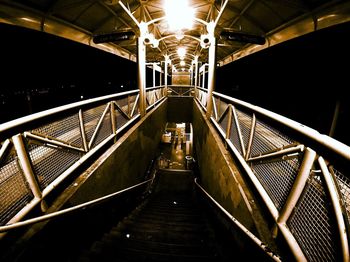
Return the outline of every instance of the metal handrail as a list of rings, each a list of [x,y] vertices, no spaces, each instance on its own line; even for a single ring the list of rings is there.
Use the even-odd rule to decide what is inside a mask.
[[[139,110],[139,89],[86,100],[47,110],[17,119],[0,125],[0,151],[0,171],[7,175],[3,178],[14,176],[17,179],[22,179],[19,185],[13,185],[13,179],[7,184],[6,180],[1,189],[7,186],[17,186],[19,191],[8,197],[1,210],[2,219],[7,223],[17,222],[24,218],[27,213],[44,200],[47,195],[52,191],[75,170],[93,156],[108,143],[116,142],[116,136],[120,135],[125,129],[136,123],[140,116]],[[147,110],[154,108],[164,101],[166,97],[163,86],[146,88],[145,93],[151,92],[152,99]],[[62,161],[66,161],[65,154],[69,154],[69,162],[65,162],[63,168],[57,165],[54,155],[62,157]],[[25,196],[20,208],[12,209],[21,196]],[[120,105],[120,102],[127,97],[127,104]],[[52,165],[53,174],[46,165]],[[41,207],[45,211],[45,203]],[[66,123],[67,118],[70,122]]]
[[[280,257],[271,251],[265,243],[264,243],[257,237],[252,233],[222,206],[198,183],[198,178],[195,178],[194,183],[195,181],[195,184],[204,194],[226,217],[241,230],[241,232],[245,234],[257,247],[273,260],[276,261],[281,261]]]
[[[154,177],[145,181],[124,189],[104,196],[102,197],[91,200],[78,205],[61,210],[44,215],[33,218],[18,222],[10,224],[8,224],[4,226],[0,226],[0,233],[6,232],[15,229],[41,222],[47,220],[61,216],[72,212],[78,210],[88,207],[92,205],[97,204],[103,201],[109,200],[109,199],[126,192],[141,186],[148,183],[153,182],[154,178]]]
[[[73,103],[46,110],[26,116],[1,124],[0,125],[0,134],[5,132],[11,129],[15,129],[30,122],[40,119],[44,117],[48,117],[54,115],[58,113],[62,113],[69,110],[76,109],[83,107],[90,104],[94,104],[100,102],[109,101],[120,97],[125,96],[132,94],[137,94],[140,90],[131,90],[133,91],[128,91],[120,93],[99,97]]]
[[[349,261],[349,232],[348,227],[350,223],[342,212],[349,212],[350,200],[347,192],[350,192],[350,178],[344,178],[345,182],[331,175],[328,169],[328,162],[323,161],[322,154],[335,161],[341,160],[340,165],[342,166],[350,160],[350,147],[313,129],[285,117],[251,104],[213,91],[214,116],[207,116],[239,162],[252,182],[276,223],[275,229],[279,229],[297,260],[306,261],[305,246],[301,249],[304,240],[298,240],[299,236],[294,234],[289,227],[289,221],[294,215],[296,205],[303,200],[303,196],[312,180],[311,170],[319,167],[325,182],[322,188],[323,192],[331,197],[333,209],[329,211],[334,213],[338,233],[335,239],[330,240],[331,242],[340,243],[339,249],[342,255],[343,261]],[[274,179],[278,174],[288,176],[288,173],[281,173],[277,170],[271,169],[260,171],[265,173],[258,174],[255,165],[264,164],[272,165],[272,160],[286,161],[290,158],[298,156],[300,161],[295,177],[291,178],[289,188],[285,199],[278,200],[279,209],[271,197],[277,197],[271,190],[277,191],[280,195],[279,189],[269,185],[260,179]],[[278,138],[278,132],[283,135],[283,131],[277,129],[282,126],[288,127],[290,135],[303,139],[312,146],[296,142],[287,142],[287,146],[284,146],[285,142],[273,142],[269,140]],[[200,108],[206,111],[206,101],[202,100],[206,97],[208,91],[204,88],[196,88],[195,100]],[[275,150],[260,149],[258,144],[255,145],[255,155],[251,155],[253,140],[257,139],[257,143],[262,138],[261,142],[274,144]],[[214,97],[223,102],[225,110],[218,115]],[[246,141],[242,140],[240,121],[245,121],[245,135]],[[237,114],[241,109],[241,120],[238,119]],[[221,123],[226,116],[225,122],[226,130]],[[268,131],[266,124],[276,131]],[[318,152],[312,151],[313,146],[317,147]],[[231,133],[231,126],[235,129],[235,133]],[[325,222],[324,227],[332,227]],[[258,119],[265,121],[258,124]],[[298,221],[305,225],[306,221]],[[338,191],[341,185],[342,192]]]
[[[304,135],[329,149],[345,158],[345,159],[350,160],[350,146],[349,146],[326,135],[320,133],[316,130],[306,126],[288,118],[268,110],[234,98],[215,92],[213,92],[213,95],[224,99],[233,103],[234,104],[238,105],[267,117],[292,129],[303,135]],[[206,89],[202,90],[206,92]]]

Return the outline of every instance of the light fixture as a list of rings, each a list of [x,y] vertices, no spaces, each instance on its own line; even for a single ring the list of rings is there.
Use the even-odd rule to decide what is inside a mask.
[[[182,30],[178,30],[177,32],[176,30],[175,36],[177,40],[182,40],[184,38],[184,34]]]
[[[164,4],[164,8],[170,32],[171,31],[175,31],[185,29],[190,29],[192,26],[194,18],[194,9],[189,6],[188,1],[189,0],[165,0]]]
[[[180,61],[180,65],[183,66],[187,65],[186,64],[185,61],[181,60],[183,61]]]
[[[183,73],[185,70],[185,68],[182,68]]]
[[[180,59],[183,59],[185,57],[186,53],[186,49],[183,47],[179,47],[177,50],[177,54],[179,55]]]

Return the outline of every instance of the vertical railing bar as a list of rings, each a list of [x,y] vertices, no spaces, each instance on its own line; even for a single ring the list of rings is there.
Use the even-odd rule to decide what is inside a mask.
[[[324,159],[320,156],[318,159],[318,162],[320,166],[325,182],[332,203],[333,209],[337,223],[340,241],[342,250],[343,260],[345,262],[345,261],[349,261],[350,257],[349,256],[349,245],[348,241],[346,223],[345,223],[343,214],[339,199],[341,198],[336,188],[336,182],[333,177],[330,173],[328,169]]]
[[[42,193],[35,177],[31,164],[31,162],[27,153],[26,148],[24,144],[23,139],[21,134],[18,134],[14,136],[13,135],[12,139],[19,161],[21,168],[31,190],[35,198],[40,199],[42,199]]]
[[[4,157],[7,150],[10,144],[10,140],[8,139],[6,139],[3,144],[0,150],[0,163]]]
[[[238,119],[237,112],[236,114],[236,109],[233,105],[232,108],[232,110],[235,124],[236,124],[238,134],[240,143],[241,144],[242,154],[244,158],[246,156],[246,152],[244,144],[242,135],[239,122]]]
[[[231,128],[232,124],[232,112],[233,108],[232,105],[229,105],[228,110],[228,121],[226,131],[226,139],[230,139],[231,130],[232,126]]]
[[[98,123],[93,134],[89,143],[89,148],[90,150],[92,146],[99,130],[103,122],[104,118],[108,111],[110,107],[110,104],[112,103],[109,102],[106,107],[100,118]]]
[[[115,134],[116,134],[117,128],[117,124],[115,110],[115,106],[116,102],[114,101],[113,100],[110,104],[110,115],[111,121],[112,133]]]
[[[217,121],[218,116],[217,112],[216,103],[214,96],[212,97],[213,109],[215,118]]]
[[[302,262],[306,262],[308,261],[305,256],[304,252],[303,252],[294,236],[289,229],[285,223],[281,224],[278,224],[278,228],[279,228],[287,243],[290,249],[294,256],[295,261]]]
[[[130,95],[127,96],[128,109],[127,113],[130,117],[131,110],[130,112],[130,102],[131,104],[130,99]]]
[[[311,149],[307,147],[305,150],[304,156],[298,173],[295,180],[290,192],[284,205],[281,211],[277,223],[286,223],[290,216],[299,199],[306,184],[308,178],[316,157],[316,152]]]
[[[252,118],[250,134],[248,143],[246,153],[245,159],[247,162],[249,158],[251,153],[252,143],[254,138],[256,123],[256,118],[255,113],[253,113]]]
[[[88,146],[85,130],[83,115],[82,109],[79,109],[79,114],[78,112],[79,119],[79,123],[81,136],[84,149],[85,152],[88,152],[89,149]]]
[[[130,118],[132,118],[134,115],[136,108],[138,104],[139,96],[139,94],[138,94],[135,99],[135,100],[132,110],[130,114]]]

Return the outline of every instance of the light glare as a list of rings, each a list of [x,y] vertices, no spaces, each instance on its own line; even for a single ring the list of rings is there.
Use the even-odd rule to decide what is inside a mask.
[[[165,12],[167,21],[168,22],[169,30],[174,31],[185,29],[190,29],[192,26],[194,18],[194,9],[190,7],[189,8],[188,1],[186,0],[165,0],[164,7]]]

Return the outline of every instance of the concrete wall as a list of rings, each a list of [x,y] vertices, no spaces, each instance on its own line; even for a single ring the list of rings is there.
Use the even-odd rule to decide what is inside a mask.
[[[154,109],[141,121],[136,124],[127,132],[106,152],[86,171],[74,182],[78,184],[74,193],[67,193],[72,195],[69,201],[72,204],[81,203],[128,187],[140,182],[144,181],[146,171],[151,161],[155,156],[166,122],[167,100],[158,107]]]
[[[225,147],[221,139],[215,129],[205,117],[204,112],[202,112],[195,101],[193,107],[194,146],[200,171],[200,183],[213,198],[217,201],[246,227],[257,236],[268,235],[268,231],[258,218],[258,214],[253,212],[255,208],[252,204],[254,201],[243,180],[231,154]]]

